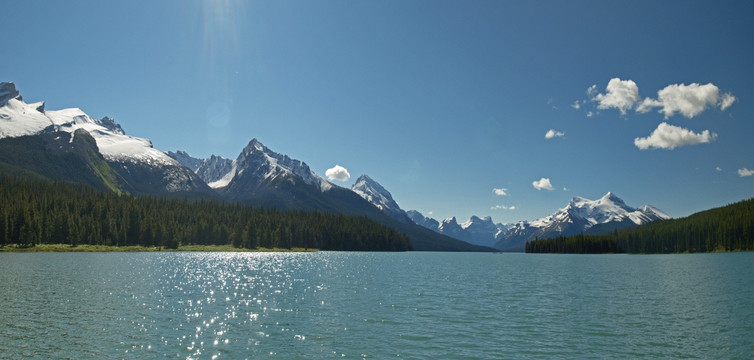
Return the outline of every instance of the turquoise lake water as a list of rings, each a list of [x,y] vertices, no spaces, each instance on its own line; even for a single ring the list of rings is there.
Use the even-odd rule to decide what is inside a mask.
[[[754,253],[668,255],[550,255],[453,253],[317,253],[0,253],[0,359],[35,358],[107,359],[114,358],[237,359],[404,358],[408,359],[633,358],[752,358],[754,354]]]

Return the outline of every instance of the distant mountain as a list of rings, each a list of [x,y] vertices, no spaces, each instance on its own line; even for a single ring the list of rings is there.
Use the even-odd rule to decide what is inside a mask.
[[[406,212],[410,219],[416,224],[428,229],[435,231],[439,228],[440,224],[437,220],[427,217],[415,210],[410,210]]]
[[[315,173],[303,162],[273,151],[254,138],[233,161],[215,155],[205,159],[194,158],[184,151],[165,153],[154,148],[149,140],[126,135],[121,126],[111,118],[93,119],[77,108],[54,111],[45,110],[44,103],[26,104],[12,83],[0,83],[0,173],[42,179],[88,184],[96,188],[142,195],[220,199],[281,210],[313,210],[350,216],[366,217],[379,222],[410,237],[413,249],[439,251],[495,251],[491,248],[475,246],[433,232],[416,225],[407,218],[396,219],[369,202],[352,190],[336,186]],[[379,191],[378,184],[368,190]]]
[[[669,219],[670,217],[658,209],[647,205],[637,208],[629,207],[622,199],[609,192],[604,197],[594,201],[579,197],[574,197],[567,206],[546,217],[531,222],[521,221],[505,233],[495,245],[495,248],[505,251],[523,251],[527,241],[554,237],[562,235],[569,236],[583,233],[587,235],[595,235],[604,234],[614,230],[620,230],[647,224],[654,221]]]
[[[114,171],[118,173],[123,184],[112,186],[127,189],[132,193],[168,196],[185,196],[216,197],[213,191],[193,172],[160,151],[153,148],[150,140],[126,135],[120,126],[111,118],[93,119],[80,109],[74,108],[53,111],[45,110],[43,102],[29,104],[25,103],[12,82],[0,83],[0,138],[13,138],[28,135],[37,135],[56,132],[63,132],[75,135],[80,130],[86,131],[95,141],[97,150]]]
[[[380,184],[366,175],[361,175],[351,188],[351,190],[376,207],[391,217],[402,222],[414,223],[395,201],[389,191],[388,191]]]
[[[397,219],[384,212],[352,190],[340,187],[328,181],[312,171],[306,163],[273,151],[256,139],[252,139],[235,160],[231,161],[228,172],[217,171],[215,176],[220,178],[208,184],[227,200],[282,210],[314,210],[351,216],[364,216],[400,231],[410,237],[414,250],[427,251],[493,251],[492,248],[475,246],[425,229],[409,221]],[[192,161],[188,156],[181,161]],[[223,162],[222,158],[216,157],[218,163]],[[201,172],[201,164],[196,170]],[[211,160],[213,157],[201,161]]]
[[[179,151],[175,152],[169,151],[166,154],[180,163],[193,171],[204,181],[211,187],[231,171],[233,166],[233,161],[216,155],[212,155],[208,158],[204,159],[194,158],[184,151]]]
[[[468,221],[459,224],[454,216],[439,222],[434,219],[426,217],[416,210],[411,210],[406,213],[415,223],[426,228],[437,232],[475,245],[486,246],[493,246],[502,236],[508,229],[505,224],[494,223],[489,216],[482,218],[473,215]]]

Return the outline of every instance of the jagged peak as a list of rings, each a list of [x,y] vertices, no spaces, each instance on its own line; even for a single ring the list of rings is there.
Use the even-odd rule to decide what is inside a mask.
[[[0,82],[0,105],[5,104],[8,100],[12,99],[16,99],[22,101],[22,98],[16,88],[14,82]]]
[[[453,216],[448,218],[447,218],[442,221],[443,224],[457,224],[457,220],[455,216]]]
[[[264,152],[268,152],[269,150],[267,147],[256,138],[253,138],[248,144],[245,148],[244,150],[248,152],[259,151]]]
[[[106,116],[101,119],[94,121],[98,124],[101,125],[114,133],[118,134],[125,135],[125,133],[120,124],[119,124],[112,118],[108,116]]]

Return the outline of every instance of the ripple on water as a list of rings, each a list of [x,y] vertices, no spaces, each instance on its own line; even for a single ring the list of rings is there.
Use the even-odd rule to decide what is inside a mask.
[[[391,357],[428,359],[503,358],[586,358],[687,357],[722,358],[746,357],[754,352],[754,307],[753,253],[670,256],[559,256],[425,253],[318,253],[196,253],[0,254],[0,302],[5,308],[0,320],[0,347],[9,358],[29,357],[44,358],[181,358],[185,359]]]

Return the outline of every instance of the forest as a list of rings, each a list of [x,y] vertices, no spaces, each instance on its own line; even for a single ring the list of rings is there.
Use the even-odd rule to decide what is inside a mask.
[[[754,198],[722,207],[696,213],[684,218],[653,222],[643,226],[599,236],[588,236],[581,234],[573,236],[542,239],[527,242],[525,250],[528,253],[576,253],[580,254],[599,253],[633,253],[656,254],[737,251],[754,251]]]
[[[405,235],[365,217],[355,217],[312,211],[281,211],[212,200],[181,200],[103,192],[85,185],[45,181],[0,175],[0,246],[13,245],[27,247],[43,244],[50,244],[127,246],[134,245],[174,249],[181,245],[231,245],[238,248],[298,248],[328,250],[369,251],[406,251],[412,249],[410,239]]]

